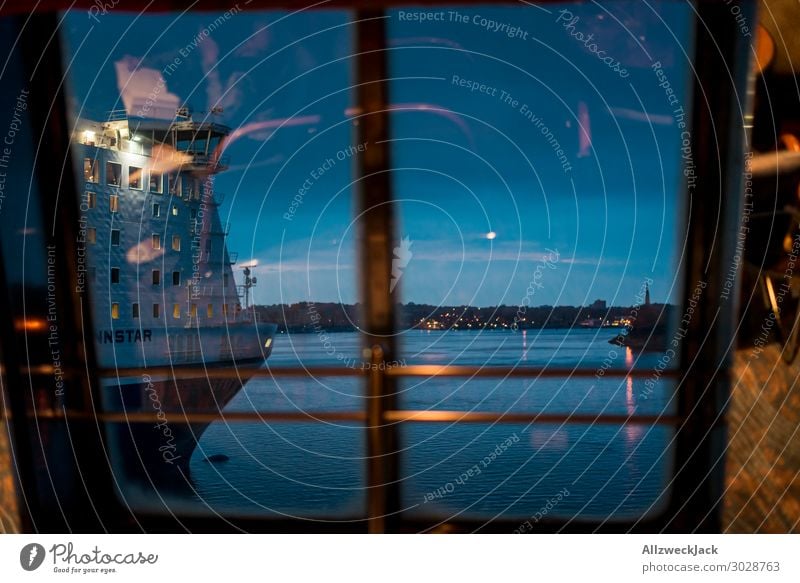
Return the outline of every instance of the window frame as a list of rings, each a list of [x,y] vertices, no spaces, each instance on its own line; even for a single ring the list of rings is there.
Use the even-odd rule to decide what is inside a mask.
[[[123,166],[120,162],[116,162],[112,160],[106,160],[105,171],[106,178],[105,185],[113,188],[123,188]],[[115,167],[119,168],[118,176],[118,183],[111,183],[111,177],[114,173],[110,171]]]
[[[128,188],[135,190],[144,191],[144,171],[142,167],[139,167],[128,165],[127,169],[128,173]],[[134,186],[130,176],[136,173],[131,171],[138,171],[139,175],[138,182],[139,186]]]
[[[692,129],[698,145],[695,155],[697,174],[696,192],[737,192],[719,205],[700,205],[686,217],[688,249],[684,268],[683,303],[688,302],[694,282],[707,279],[711,296],[725,279],[736,230],[732,228],[709,256],[704,255],[714,231],[703,227],[723,220],[728,226],[738,224],[742,189],[742,138],[733,130],[734,106],[720,71],[728,71],[728,55],[735,55],[736,78],[747,75],[748,50],[726,5],[712,0],[697,1],[698,23],[695,32],[695,66],[701,81],[693,80]],[[725,378],[709,364],[727,354],[731,333],[733,305],[710,301],[697,310],[681,350],[681,363],[696,363],[691,375],[683,378],[676,417],[665,420],[637,418],[637,422],[667,424],[680,428],[675,454],[685,468],[676,479],[669,508],[660,515],[629,522],[597,525],[589,521],[565,524],[556,520],[538,522],[532,532],[661,531],[713,531],[718,524],[720,477],[710,460],[722,458],[724,421],[720,421],[720,400],[730,390]],[[167,528],[176,522],[199,533],[245,529],[268,532],[285,530],[399,532],[437,529],[437,520],[411,519],[393,514],[399,507],[399,492],[392,478],[397,469],[397,424],[410,422],[412,412],[398,410],[392,396],[397,377],[429,375],[424,367],[389,368],[369,373],[327,371],[366,378],[370,406],[356,418],[366,422],[368,438],[368,507],[366,517],[348,524],[252,517],[173,517],[130,512],[113,495],[113,475],[99,467],[84,474],[94,513],[87,512],[86,525],[98,517],[103,527],[113,524],[116,531]],[[358,136],[377,145],[360,167],[359,210],[374,209],[359,223],[362,231],[377,237],[377,244],[363,250],[360,270],[365,324],[364,342],[376,363],[393,359],[395,350],[382,335],[394,330],[393,297],[370,282],[388,280],[391,269],[393,234],[397,226],[392,213],[392,194],[387,171],[391,169],[389,146],[379,140],[389,138],[385,20],[380,7],[356,11],[357,102],[365,108]],[[63,78],[59,44],[46,41],[59,31],[56,14],[44,13],[33,17],[26,27],[19,21],[20,36],[34,55],[52,55],[39,63],[29,56],[26,65],[33,74],[30,111],[38,131],[55,139],[43,142],[43,160],[70,160],[70,143],[66,125],[58,121],[67,118],[63,86],[55,91],[56,114],[47,106],[53,93],[46,91],[49,80]],[[53,239],[67,247],[75,242],[79,197],[77,191],[56,203],[34,192],[44,202],[41,213],[47,219],[57,203],[65,218],[55,224]],[[84,366],[95,359],[91,340],[75,318],[67,317],[63,328],[87,353],[65,351],[64,362],[85,376]],[[72,435],[86,436],[85,451],[76,453],[77,462],[106,451],[103,437],[88,431],[86,422],[77,417],[65,421],[76,431]],[[463,519],[448,520],[448,529],[511,532],[517,518],[486,523]],[[47,165],[37,167],[41,192],[59,192],[53,185],[72,185],[73,171],[67,164],[64,176],[48,176]],[[83,388],[70,406],[89,408],[98,383],[77,375],[70,381]],[[2,330],[2,346],[7,359],[20,333],[7,326]],[[64,314],[78,315],[81,306],[72,296],[60,294],[59,299]],[[75,264],[58,265],[59,277],[70,282],[77,277]],[[15,424],[16,447],[25,450],[30,436]],[[58,518],[49,517],[30,507],[37,524],[58,524]],[[441,373],[456,376],[474,374],[463,367],[450,367]],[[20,471],[23,488],[37,489],[28,472]],[[272,8],[281,3],[254,2],[249,9]],[[529,377],[543,374],[542,370],[517,372]],[[110,422],[98,413],[87,422]],[[719,157],[720,142],[728,155]],[[516,422],[506,416],[493,421]],[[487,376],[508,371],[489,370]],[[485,5],[467,0],[462,5]],[[461,423],[477,420],[462,416]],[[629,420],[610,418],[615,424]],[[104,499],[109,506],[96,504]],[[752,2],[742,3],[752,10]]]

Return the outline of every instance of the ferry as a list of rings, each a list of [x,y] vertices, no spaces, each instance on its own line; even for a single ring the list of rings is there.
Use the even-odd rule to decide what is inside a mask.
[[[195,121],[189,111],[181,108],[173,119],[135,118],[124,112],[112,112],[106,121],[79,120],[74,129],[72,145],[83,175],[78,243],[78,285],[90,290],[98,365],[104,370],[117,371],[135,367],[169,369],[172,374],[103,377],[104,409],[123,413],[146,412],[156,415],[157,423],[120,423],[108,437],[126,453],[115,458],[127,461],[129,473],[146,473],[146,478],[172,484],[188,475],[188,461],[208,423],[185,422],[184,413],[219,413],[249,378],[247,371],[262,365],[270,354],[277,324],[260,322],[249,302],[250,289],[258,282],[247,265],[243,267],[243,283],[237,286],[233,270],[238,258],[226,248],[227,227],[221,223],[218,209],[224,197],[213,188],[216,174],[227,169],[227,161],[220,155],[230,128],[210,120]],[[223,367],[237,367],[231,378],[213,378],[201,371]]]

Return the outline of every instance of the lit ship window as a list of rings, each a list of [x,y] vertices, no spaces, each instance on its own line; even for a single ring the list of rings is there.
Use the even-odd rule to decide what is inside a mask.
[[[151,243],[152,241],[152,249],[156,250],[161,248],[161,239],[159,234],[152,234]]]
[[[96,206],[96,193],[89,191],[87,191],[85,195],[87,208],[90,209],[94,209]]]
[[[119,200],[118,195],[110,195],[109,200],[109,204],[110,212],[114,213],[118,212],[119,208]]]
[[[119,304],[117,303],[112,303],[111,308],[111,315],[112,319],[119,319],[120,310],[119,309]]]
[[[173,204],[172,209],[172,216],[178,216],[179,214],[179,210],[177,205]]]
[[[193,303],[190,307],[190,315],[192,318],[196,318],[197,316],[197,305]]]
[[[91,158],[84,158],[84,178],[86,182],[95,183],[99,183],[99,168],[96,160]]]
[[[173,318],[175,319],[179,319],[181,314],[180,311],[180,304],[178,303],[174,303],[173,306]]]
[[[180,235],[173,235],[172,238],[172,250],[176,251],[180,251],[181,249],[181,240]]]
[[[91,244],[95,244],[96,242],[96,228],[92,227],[88,227],[87,230],[86,238],[87,242]]]
[[[207,317],[209,318],[213,318],[214,315],[213,304],[208,304],[207,309]]]
[[[181,194],[180,181],[178,176],[171,174],[167,175],[168,185],[168,194],[178,196]]]
[[[160,194],[162,191],[162,174],[155,172],[151,170],[150,172],[149,189],[151,192]]]
[[[121,164],[113,162],[106,162],[106,184],[113,186],[121,186],[121,181],[122,169]]]
[[[129,169],[129,187],[132,189],[136,189],[141,190],[143,181],[142,169],[138,167],[131,166]]]

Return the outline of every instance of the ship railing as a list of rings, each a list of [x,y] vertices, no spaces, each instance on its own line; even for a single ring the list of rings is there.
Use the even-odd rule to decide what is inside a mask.
[[[224,156],[218,157],[213,154],[207,154],[204,152],[185,151],[180,153],[188,154],[192,158],[188,165],[200,166],[204,166],[211,170],[216,171],[224,169],[229,166],[229,156]]]
[[[106,120],[109,121],[122,121],[128,119],[128,115],[127,110],[123,109],[116,109],[107,111]]]

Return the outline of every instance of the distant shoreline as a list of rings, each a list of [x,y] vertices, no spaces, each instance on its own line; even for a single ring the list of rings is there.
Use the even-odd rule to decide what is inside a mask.
[[[501,305],[494,307],[480,308],[469,306],[436,306],[416,303],[398,304],[396,308],[398,330],[466,331],[473,330],[493,331],[508,330],[564,330],[575,329],[598,330],[605,329],[614,330],[624,327],[624,321],[637,312],[637,306],[606,307],[601,299],[590,306],[539,306],[522,309],[518,306]],[[278,323],[278,331],[282,333],[314,333],[357,332],[360,327],[360,304],[340,304],[328,302],[302,302],[295,304],[260,305],[254,308],[262,321]],[[675,306],[669,304],[650,304],[654,310],[669,310]],[[601,322],[619,324],[615,326],[600,325]]]
[[[434,329],[408,328],[398,329],[398,332],[407,332],[414,331],[422,333],[439,332],[439,333],[448,332],[490,332],[520,334],[524,332],[557,331],[575,331],[596,332],[602,330],[606,330],[610,332],[620,330],[624,327],[614,327],[610,326],[604,327],[592,328],[576,326],[571,328],[567,327],[529,328],[515,330],[509,329],[492,329],[482,328],[464,329],[460,328],[452,329]],[[325,329],[326,334],[334,334],[357,333],[360,331],[354,327],[350,329]],[[283,334],[287,333],[296,334],[312,334],[316,331],[307,329],[291,329],[289,330],[280,330],[279,333]]]

